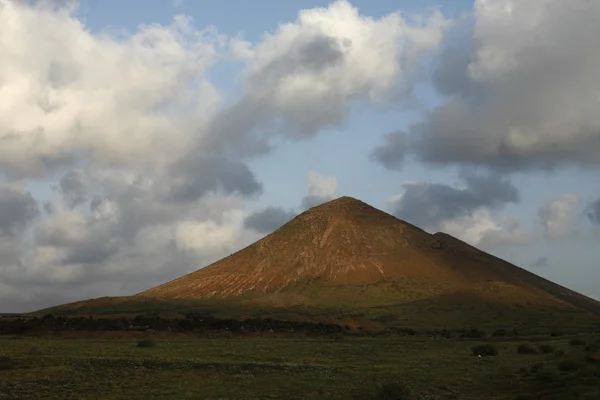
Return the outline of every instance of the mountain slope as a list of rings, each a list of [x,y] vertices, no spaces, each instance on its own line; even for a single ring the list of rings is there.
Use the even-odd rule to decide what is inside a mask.
[[[442,304],[455,301],[482,302],[512,306],[558,309],[578,309],[600,314],[600,303],[546,280],[443,233],[430,234],[414,226],[350,197],[343,197],[304,212],[271,234],[242,250],[207,267],[136,295],[137,298],[176,299],[238,298],[247,302],[285,306],[298,304],[312,306],[327,305],[342,308],[347,304],[353,307],[405,304],[426,301],[432,304]]]

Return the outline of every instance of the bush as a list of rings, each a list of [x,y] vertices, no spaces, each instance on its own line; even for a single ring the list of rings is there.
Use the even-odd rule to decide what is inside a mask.
[[[554,352],[554,350],[553,346],[545,344],[543,344],[539,346],[539,352],[543,354],[549,354]]]
[[[570,345],[575,347],[584,346],[586,345],[586,342],[581,339],[571,339],[569,343]]]
[[[600,340],[597,340],[586,346],[585,350],[589,352],[600,352]]]
[[[580,365],[577,361],[573,360],[562,360],[558,365],[558,369],[563,372],[570,372],[575,371],[579,369]]]
[[[412,393],[409,387],[402,381],[393,375],[388,376],[372,376],[366,379],[361,386],[354,391],[353,398],[357,400],[408,400],[412,399]]]
[[[565,351],[562,349],[557,349],[554,353],[555,356],[558,357],[563,357],[565,355]]]
[[[531,367],[531,371],[533,372],[537,372],[543,369],[544,368],[544,364],[542,363],[536,363]]]
[[[540,382],[545,382],[554,383],[558,380],[560,379],[557,373],[556,372],[543,369],[539,369],[535,375],[535,379]]]
[[[396,382],[386,382],[381,385],[379,392],[375,398],[378,400],[408,400],[412,398],[412,393],[410,389],[402,383]]]
[[[518,354],[537,354],[538,352],[536,348],[528,344],[522,344],[518,346],[517,351]]]
[[[7,356],[0,356],[0,370],[7,370],[12,369],[15,367],[15,363],[13,359]]]
[[[479,345],[472,347],[472,354],[476,356],[496,356],[499,354],[498,350],[494,345],[490,344],[481,344],[483,345]]]
[[[156,346],[156,342],[152,339],[143,339],[137,343],[137,347],[146,348],[151,348]]]

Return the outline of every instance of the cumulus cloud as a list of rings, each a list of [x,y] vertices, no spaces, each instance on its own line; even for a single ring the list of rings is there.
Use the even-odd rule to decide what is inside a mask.
[[[458,187],[439,183],[421,182],[413,182],[405,184],[403,193],[392,198],[390,204],[392,214],[397,217],[431,232],[444,231],[478,247],[489,249],[500,245],[523,244],[530,240],[529,236],[517,220],[496,215],[506,204],[516,202],[519,197],[518,189],[506,178],[494,173],[480,174],[464,171],[460,174],[464,186]]]
[[[564,194],[547,202],[541,206],[538,212],[538,218],[543,228],[544,234],[547,238],[554,239],[559,239],[567,237],[574,233],[579,215],[579,200],[577,194]]]
[[[213,61],[219,45],[219,35],[210,30],[200,31],[194,28],[190,19],[182,16],[176,17],[170,26],[148,25],[131,34],[112,34],[107,31],[94,36],[73,14],[73,8],[32,6],[27,3],[4,1],[0,5],[0,46],[3,50],[3,61],[0,66],[0,112],[3,116],[0,126],[0,169],[9,175],[19,177],[39,177],[76,162],[92,162],[97,166],[126,166],[151,164],[159,167],[169,161],[169,157],[184,150],[219,99],[215,90],[203,76]]]
[[[246,218],[244,199],[261,195],[262,185],[245,162],[270,150],[274,136],[293,140],[311,137],[323,128],[344,124],[353,100],[384,101],[400,89],[407,94],[419,77],[421,58],[437,47],[448,24],[439,12],[410,20],[396,12],[376,19],[362,15],[346,1],[336,1],[328,7],[301,11],[295,21],[283,24],[254,44],[238,36],[227,38],[213,28],[199,29],[189,17],[177,16],[168,25],[148,24],[131,31],[117,30],[90,31],[76,16],[78,2],[19,2],[0,0],[0,115],[0,176],[12,182],[0,186],[0,307],[27,309],[93,296],[129,294],[199,268],[258,238],[260,232],[292,215],[274,212],[269,218]],[[232,55],[245,63],[240,97],[224,104],[218,91],[207,78],[210,67]],[[302,202],[308,207],[337,197],[337,180],[310,173],[308,197]],[[26,189],[29,182],[54,187],[39,203]]]
[[[497,174],[478,174],[463,172],[461,177],[464,182],[464,187],[455,187],[445,184],[425,182],[408,183],[404,185],[404,191],[394,202],[392,211],[395,216],[408,222],[424,228],[432,228],[438,226],[441,222],[472,215],[474,211],[485,208],[498,209],[508,203],[516,202],[519,197],[518,190],[507,178],[503,178]]]
[[[597,200],[591,204],[586,208],[587,215],[590,221],[591,222],[596,225],[600,225],[600,199],[598,200]]]
[[[525,245],[531,242],[533,238],[525,229],[517,219],[492,214],[489,210],[480,209],[467,216],[464,216],[449,220],[444,220],[439,223],[437,230],[447,233],[483,250],[490,251],[502,246],[520,246]]]
[[[359,99],[382,101],[400,87],[411,87],[417,77],[422,56],[435,49],[441,40],[448,23],[438,11],[425,18],[408,21],[398,13],[392,13],[379,19],[363,16],[348,1],[338,0],[328,7],[300,11],[296,22],[282,24],[276,32],[265,36],[263,41],[253,46],[238,37],[230,43],[230,52],[246,61],[244,92],[240,99],[219,114],[211,123],[210,134],[212,141],[221,145],[223,151],[247,154],[259,154],[269,149],[268,139],[277,133],[290,138],[298,139],[312,136],[322,128],[345,123],[351,101]]]
[[[270,206],[253,213],[248,216],[245,221],[245,226],[256,231],[256,232],[264,234],[269,233],[275,230],[291,220],[297,215],[293,210],[286,210],[280,207]]]
[[[25,191],[20,185],[4,183],[0,183],[0,236],[17,236],[21,234],[26,227],[38,217],[40,213],[36,200],[32,197],[31,193]]]
[[[589,50],[596,46],[594,39],[600,35],[600,3],[595,1],[580,1],[540,0],[524,2],[516,0],[476,0],[472,16],[458,20],[440,51],[433,83],[444,98],[441,104],[427,114],[424,120],[409,127],[405,146],[399,133],[389,136],[385,145],[388,150],[375,150],[384,165],[393,166],[409,154],[424,162],[443,165],[447,163],[481,165],[507,171],[554,168],[569,165],[597,168],[600,164],[600,116],[597,111],[600,104],[597,88],[600,84],[600,53]]]
[[[301,208],[304,210],[311,208],[332,200],[338,197],[338,186],[336,177],[330,176],[322,175],[315,171],[310,170],[308,174],[308,195],[303,198],[301,204]]]
[[[391,170],[399,170],[403,165],[407,149],[407,137],[405,132],[401,131],[394,131],[386,135],[384,144],[374,149],[370,156],[371,160],[381,163],[382,165]]]

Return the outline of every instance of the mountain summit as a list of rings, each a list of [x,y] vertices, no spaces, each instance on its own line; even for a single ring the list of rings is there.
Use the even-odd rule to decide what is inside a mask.
[[[600,314],[600,303],[551,282],[473,247],[449,235],[442,233],[431,234],[352,197],[342,197],[308,210],[257,242],[211,265],[172,281],[140,293],[136,297],[171,299],[235,298],[246,299],[293,298],[295,304],[341,306],[346,303],[371,306],[404,304],[424,301],[437,304],[467,299],[478,302],[500,303],[513,306],[569,309],[574,308]]]

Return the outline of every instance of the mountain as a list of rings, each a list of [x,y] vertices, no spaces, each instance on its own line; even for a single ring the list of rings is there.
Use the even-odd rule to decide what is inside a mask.
[[[442,233],[430,234],[352,197],[341,197],[305,212],[264,238],[230,256],[197,271],[141,293],[137,296],[172,298],[196,298],[240,296],[246,294],[302,293],[309,286],[317,284],[333,288],[341,286],[352,287],[381,284],[390,284],[398,290],[394,297],[404,300],[419,300],[452,295],[469,295],[515,303],[582,307],[600,311],[599,303],[477,249],[449,235]],[[319,298],[312,297],[306,300],[318,304]]]
[[[351,197],[342,197],[308,210],[257,242],[211,265],[123,300],[111,300],[112,307],[124,301],[129,304],[159,304],[162,310],[167,305],[185,301],[188,307],[195,301],[240,314],[258,313],[286,317],[294,314],[327,316],[333,318],[361,318],[394,325],[412,324],[437,326],[475,324],[515,324],[560,325],[566,322],[585,325],[590,321],[598,321],[600,303],[493,256],[444,233],[429,234],[423,230]],[[90,307],[90,302],[82,302],[75,308]]]

